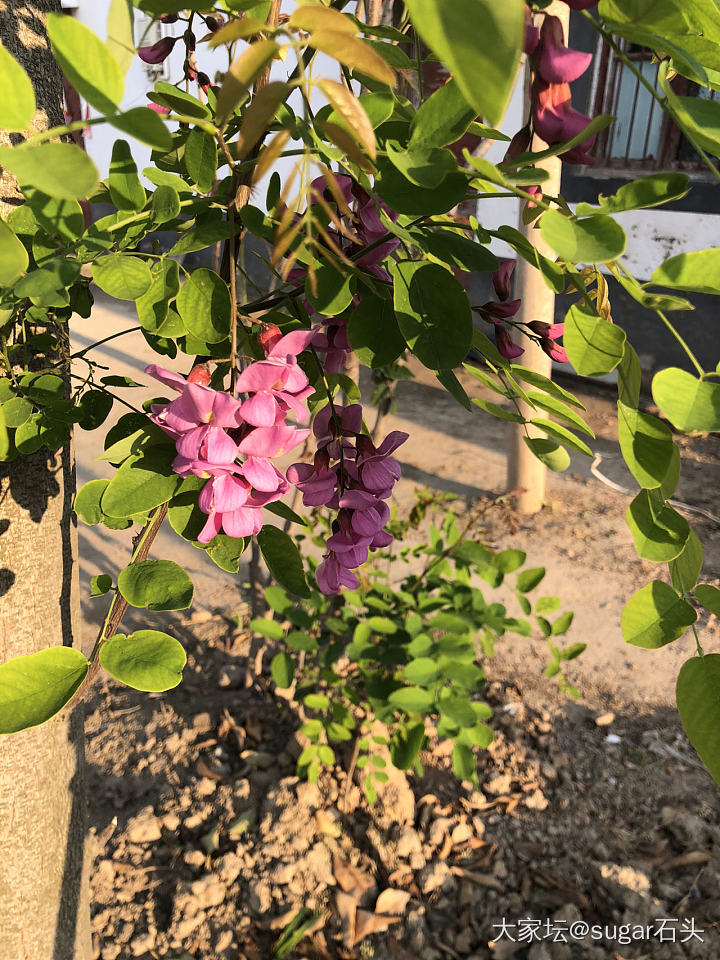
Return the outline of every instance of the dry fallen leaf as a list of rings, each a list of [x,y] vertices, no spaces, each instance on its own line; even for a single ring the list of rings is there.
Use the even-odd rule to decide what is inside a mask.
[[[494,876],[490,874],[482,874],[466,870],[460,867],[451,867],[451,872],[456,876],[475,884],[500,892],[504,892],[505,886]]]
[[[375,904],[375,912],[379,914],[397,914],[402,915],[406,908],[411,895],[408,891],[389,888],[380,893]]]
[[[355,923],[355,938],[352,945],[356,944],[371,934],[385,931],[391,924],[399,922],[401,918],[399,916],[377,915],[364,910],[358,910]]]
[[[343,891],[352,895],[361,902],[368,893],[376,888],[376,884],[374,878],[359,868],[335,855],[333,862],[333,874],[338,884]]]
[[[355,942],[355,932],[356,916],[358,908],[357,900],[349,894],[341,891],[336,891],[334,899],[336,908],[342,927],[343,943],[350,948]]]
[[[660,870],[667,870],[706,863],[710,861],[711,855],[706,851],[696,850],[691,851],[668,860],[660,865]]]

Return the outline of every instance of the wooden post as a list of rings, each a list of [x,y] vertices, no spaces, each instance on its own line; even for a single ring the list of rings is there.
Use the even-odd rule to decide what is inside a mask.
[[[538,512],[545,502],[547,469],[531,452],[523,439],[526,435],[524,424],[511,424],[509,430],[507,482],[508,489],[518,489],[517,506],[520,513],[531,514]],[[522,306],[515,319],[522,323],[539,320],[550,324],[554,322],[555,295],[546,284],[541,273],[519,256],[515,276],[516,280],[515,295],[522,299]],[[519,333],[516,339],[526,350],[517,362],[547,377],[551,375],[551,359],[535,344]],[[538,163],[537,167],[548,171],[550,177],[542,184],[543,192],[555,196],[560,192],[561,164],[560,158],[554,157]],[[519,228],[540,252],[553,258],[555,254],[545,244],[539,230],[523,224],[521,216]],[[570,10],[567,4],[556,0],[545,12],[558,17],[562,21],[566,39],[568,34]],[[528,420],[539,415],[528,404],[519,401],[520,411]],[[547,145],[535,135],[531,148],[536,151],[544,149]],[[529,92],[530,78],[529,65],[525,65],[525,90]],[[546,436],[529,425],[526,429],[531,436]],[[526,116],[529,111],[529,93],[527,97]]]

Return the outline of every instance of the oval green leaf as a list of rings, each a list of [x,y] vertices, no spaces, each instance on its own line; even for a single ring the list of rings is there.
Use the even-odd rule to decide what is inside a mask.
[[[0,129],[10,132],[20,132],[26,130],[30,125],[35,115],[36,105],[34,91],[31,81],[23,68],[0,43],[0,87],[5,93],[0,102]]]
[[[566,314],[563,342],[570,362],[578,374],[591,377],[604,375],[615,369],[623,358],[626,340],[625,331],[579,305],[575,305]]]
[[[609,216],[597,215],[580,219],[566,217],[559,211],[553,209],[545,213],[540,222],[541,233],[544,239],[560,258],[572,263],[601,263],[618,258],[625,251],[626,239],[623,228]]]
[[[404,686],[392,692],[388,697],[388,701],[392,706],[403,710],[408,713],[426,712],[433,706],[434,700],[434,695],[428,691],[420,687],[414,686]]]
[[[0,219],[0,287],[6,287],[12,285],[27,269],[29,262],[28,254],[24,246],[4,220]]]
[[[415,261],[395,261],[391,267],[394,284],[394,307],[398,326],[408,345],[422,363],[433,370],[448,370],[460,365],[467,355],[472,341],[472,317],[466,292],[458,281],[446,270],[438,265]]]
[[[118,588],[121,594],[130,605],[136,607],[146,607],[152,610],[163,611],[186,609],[191,605],[193,597],[193,584],[186,571],[175,562],[167,560],[152,559],[131,564],[122,570],[118,577]]]
[[[668,368],[655,375],[652,384],[653,399],[662,412],[677,429],[685,431],[712,432],[720,431],[720,383],[708,380],[701,380],[692,374],[679,368]]]
[[[151,286],[152,278],[150,269],[144,260],[137,257],[118,253],[114,253],[99,258],[92,265],[92,276],[98,287],[111,297],[122,300],[135,300],[144,295]]]
[[[621,626],[623,637],[627,643],[647,649],[657,649],[679,638],[697,618],[694,608],[686,601],[678,596],[669,585],[661,581],[654,581],[641,589],[626,603],[621,616]]]
[[[258,544],[272,576],[281,586],[297,596],[306,598],[310,596],[304,572],[302,560],[294,540],[287,534],[277,527],[267,524],[262,529],[257,536]]]
[[[0,734],[10,734],[42,724],[58,713],[72,698],[87,675],[88,662],[82,652],[70,647],[59,646],[46,649],[33,654],[14,658],[0,665]]]
[[[443,0],[406,0],[405,4],[419,36],[447,67],[470,106],[491,124],[497,125],[503,117],[515,81],[516,67],[521,57],[525,18],[525,8],[522,0],[467,0],[463,2]]]
[[[217,343],[227,338],[230,332],[232,311],[230,294],[227,286],[218,274],[208,268],[201,268],[194,271],[185,281],[177,298],[177,309],[188,331],[199,339],[209,343]]]
[[[21,185],[28,184],[37,188],[50,196],[62,198],[83,198],[92,192],[98,181],[98,171],[90,157],[76,144],[53,142],[54,143],[29,144],[16,147],[0,147],[0,165],[15,175]]]
[[[690,529],[687,521],[658,495],[642,489],[632,502],[626,514],[626,521],[634,539],[636,550],[639,556],[654,562],[668,562],[681,554],[690,535]]]
[[[148,692],[161,692],[175,687],[182,681],[182,672],[187,660],[185,651],[180,642],[167,634],[153,630],[140,630],[128,636],[117,634],[105,642],[100,648],[99,659],[100,665],[114,678],[135,689]]]
[[[677,704],[683,726],[691,743],[707,767],[716,783],[720,784],[720,738],[717,733],[720,728],[720,654],[709,654],[702,657],[693,657],[682,666],[677,680],[676,693]]]
[[[720,249],[712,248],[679,254],[669,258],[656,268],[651,277],[653,283],[674,289],[711,294],[720,295]]]
[[[54,54],[67,78],[75,89],[85,100],[104,114],[114,114],[124,94],[124,79],[118,63],[108,49],[95,32],[71,16],[64,13],[50,13],[47,17],[47,30]]]
[[[294,677],[294,662],[291,656],[284,652],[280,652],[271,660],[271,674],[277,686],[283,689],[289,688],[292,684]]]

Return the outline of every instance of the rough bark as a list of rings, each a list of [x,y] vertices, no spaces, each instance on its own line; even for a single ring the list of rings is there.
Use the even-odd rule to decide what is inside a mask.
[[[1,739],[0,746],[0,957],[10,960],[84,960],[91,955],[85,834],[84,736],[82,707],[58,716],[44,726]],[[69,443],[55,454],[45,449],[0,465],[0,662],[53,645],[79,645],[76,531],[71,507],[75,485],[73,449]],[[46,12],[60,9],[59,0],[0,0],[0,41],[25,68],[35,87],[38,111],[32,127],[41,129],[63,123],[61,76],[48,47],[44,26]],[[0,212],[4,214],[21,199],[14,181],[5,173],[0,174]],[[0,142],[20,143],[23,135],[0,132]]]

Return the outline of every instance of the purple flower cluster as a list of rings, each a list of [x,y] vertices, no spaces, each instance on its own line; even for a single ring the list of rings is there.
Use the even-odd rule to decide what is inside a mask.
[[[335,180],[346,205],[353,215],[345,234],[332,226],[327,227],[326,231],[336,245],[349,258],[382,280],[388,282],[392,278],[381,264],[398,246],[400,242],[396,237],[386,238],[388,232],[380,217],[378,205],[393,222],[399,216],[382,202],[374,199],[348,175],[335,175]],[[347,334],[348,316],[339,316],[323,319],[314,341],[314,346],[323,359],[324,370],[332,374],[341,372],[351,348]],[[337,202],[324,178],[320,176],[311,183],[311,193],[328,203]],[[305,280],[306,272],[305,268],[294,268],[287,278],[292,281]],[[352,306],[357,307],[361,299],[354,297]],[[373,248],[363,253],[369,247]]]
[[[516,260],[504,260],[493,274],[492,278],[497,300],[485,303],[479,311],[485,320],[493,324],[495,329],[495,340],[499,352],[508,360],[518,359],[524,352],[524,348],[514,342],[506,322],[516,315],[522,303],[521,299],[510,300],[511,292],[511,278],[516,264]],[[564,324],[550,324],[539,321],[532,321],[526,325],[536,336],[543,351],[552,358],[560,362],[567,362],[567,356],[563,347],[555,342],[564,334]]]
[[[387,546],[394,538],[384,529],[391,513],[386,502],[401,474],[400,465],[390,455],[408,438],[408,434],[398,431],[391,432],[378,448],[362,432],[362,407],[355,404],[344,408],[336,409],[328,405],[317,414],[312,428],[318,443],[313,463],[296,463],[287,470],[287,477],[301,492],[305,506],[327,506],[338,511],[327,545],[328,549],[316,572],[318,585],[324,594],[338,593],[343,585],[354,589],[359,581],[352,571],[366,561],[369,551]]]
[[[258,533],[263,525],[261,507],[278,499],[289,490],[287,479],[271,461],[305,440],[310,432],[285,422],[290,412],[300,421],[307,416],[306,399],[314,391],[297,362],[297,355],[309,345],[314,333],[300,329],[281,337],[280,332],[265,341],[266,358],[251,364],[239,376],[236,389],[245,395],[244,399],[211,388],[198,380],[210,378],[191,374],[188,379],[155,365],[148,366],[145,371],[180,394],[172,402],[152,405],[150,419],[175,440],[177,453],[172,469],[179,475],[208,478],[199,495],[199,507],[209,517],[197,540],[208,544],[221,530],[233,537],[245,537]]]
[[[546,15],[541,28],[538,43],[532,55],[535,77],[531,93],[533,112],[533,126],[536,133],[550,146],[570,140],[587,127],[590,122],[589,117],[572,108],[570,84],[584,73],[592,59],[592,54],[579,52],[568,48],[564,41],[562,22],[557,17]],[[594,135],[579,145],[560,155],[566,162],[574,164],[592,164],[593,160],[591,153],[595,140]],[[570,5],[577,9],[592,5],[576,0]]]

